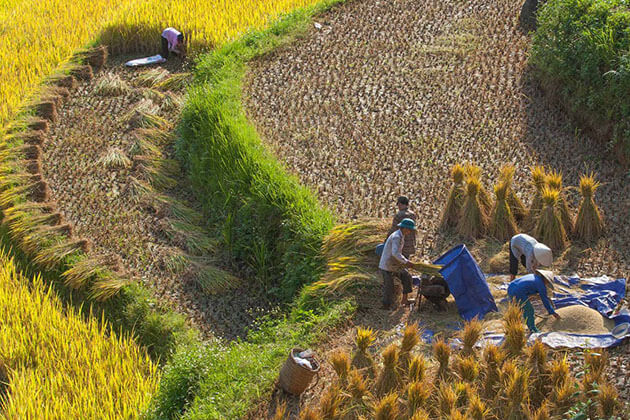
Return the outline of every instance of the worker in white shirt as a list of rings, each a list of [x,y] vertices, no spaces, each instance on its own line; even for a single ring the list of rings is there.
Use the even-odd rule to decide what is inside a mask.
[[[402,253],[405,243],[405,239],[410,237],[416,231],[415,221],[409,218],[405,218],[397,225],[399,229],[393,232],[387,239],[384,245],[379,264],[379,268],[383,277],[383,309],[391,309],[394,289],[393,277],[399,277],[403,287],[402,304],[407,305],[413,303],[408,299],[408,295],[412,290],[412,278],[407,269],[413,265]]]
[[[513,281],[518,273],[519,261],[527,269],[528,273],[535,273],[540,266],[544,266],[548,267],[552,265],[553,257],[551,249],[547,246],[539,242],[534,238],[526,234],[518,234],[511,238],[509,249],[510,251],[509,260],[511,281]]]

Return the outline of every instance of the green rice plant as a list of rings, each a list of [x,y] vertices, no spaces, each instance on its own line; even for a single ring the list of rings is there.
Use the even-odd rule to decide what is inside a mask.
[[[398,373],[397,365],[399,356],[399,347],[392,343],[383,352],[383,367],[378,376],[375,383],[376,394],[382,396],[388,394],[396,389],[400,382],[400,377]]]
[[[559,192],[558,204],[557,205],[557,210],[565,230],[567,234],[573,232],[573,220],[565,195],[565,190],[563,186],[562,175],[559,171],[553,170],[547,174],[546,182],[548,187]]]
[[[433,346],[433,353],[435,358],[438,362],[439,366],[437,374],[438,378],[445,379],[449,377],[451,372],[450,371],[449,361],[451,352],[450,348],[446,342],[441,338],[435,342]]]
[[[5,367],[6,392],[3,396],[3,415],[7,418],[83,418],[87,419],[124,418],[138,418],[149,403],[151,395],[157,390],[159,375],[158,367],[151,362],[144,349],[136,344],[131,338],[117,334],[114,329],[90,315],[84,316],[65,306],[51,289],[45,286],[39,277],[29,281],[18,274],[13,262],[2,252],[0,258],[0,316],[12,322],[4,323],[0,333],[0,342],[2,346],[1,364]]]
[[[481,336],[483,331],[483,327],[481,323],[477,318],[473,318],[465,323],[459,334],[459,337],[462,342],[463,346],[462,351],[464,355],[474,355],[475,351],[474,347],[477,342]]]
[[[122,168],[130,168],[132,165],[132,161],[127,157],[125,153],[120,150],[116,148],[110,148],[98,161],[98,163],[109,169]]]
[[[496,198],[496,202],[491,215],[489,229],[489,234],[493,237],[502,242],[509,241],[518,231],[515,218],[507,201],[508,185],[505,183],[500,183],[494,187]]]
[[[409,383],[406,393],[407,395],[407,402],[408,416],[412,417],[419,411],[427,409],[427,405],[431,396],[432,386],[430,383],[422,381],[414,381]]]
[[[47,270],[51,270],[55,268],[64,261],[69,256],[82,252],[86,252],[89,247],[89,242],[84,239],[75,239],[77,240],[63,241],[42,250],[34,257],[33,262]]]
[[[528,213],[528,215],[523,224],[526,230],[534,230],[538,222],[539,216],[542,209],[543,202],[542,201],[542,192],[546,184],[547,176],[547,172],[544,166],[539,165],[531,167],[532,185],[534,189],[534,194]]]
[[[558,210],[559,196],[559,191],[544,187],[541,195],[543,204],[535,230],[536,237],[551,248],[556,250],[560,250],[565,248],[567,244],[567,236]]]
[[[378,401],[377,402],[374,407],[374,411],[373,415],[375,420],[399,420],[400,410],[397,396],[394,392],[385,396]]]
[[[527,216],[527,209],[512,187],[516,168],[513,164],[505,164],[500,168],[499,184],[507,184],[507,204],[511,211],[516,222],[519,223],[523,221]]]
[[[484,235],[488,227],[488,216],[487,209],[482,205],[479,197],[479,193],[481,189],[481,182],[476,178],[468,178],[466,182],[466,190],[464,203],[458,225],[458,233],[464,237],[470,239],[475,239]]]
[[[451,175],[453,182],[449,195],[446,206],[442,215],[441,224],[441,229],[455,228],[457,225],[460,217],[464,199],[465,192],[463,183],[465,174],[465,168],[459,164],[455,164],[451,170]]]
[[[599,188],[600,184],[596,181],[593,173],[583,175],[580,180],[580,189],[582,197],[576,218],[575,223],[574,233],[576,237],[588,243],[598,239],[601,235],[604,229],[604,223],[599,209],[594,201],[594,197],[595,191]]]

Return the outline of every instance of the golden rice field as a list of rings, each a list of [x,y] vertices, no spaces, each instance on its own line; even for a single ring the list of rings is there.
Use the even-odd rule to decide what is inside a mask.
[[[51,419],[56,418],[79,419],[127,419],[138,418],[142,410],[146,407],[157,387],[159,377],[156,365],[151,362],[146,353],[131,339],[107,332],[104,326],[94,318],[84,319],[72,311],[65,310],[53,291],[42,284],[39,278],[34,279],[32,287],[28,287],[27,282],[4,252],[0,251],[0,367],[0,379],[7,387],[0,385],[0,395],[3,399],[2,419]]]
[[[174,26],[189,34],[193,51],[199,51],[233,38],[250,28],[264,26],[280,14],[316,2],[312,0],[186,0],[182,1],[168,0],[163,1],[153,0],[85,0],[79,8],[74,0],[25,0],[17,2],[0,1],[0,124],[6,123],[19,109],[24,102],[36,89],[41,80],[52,73],[62,64],[68,61],[73,52],[103,35],[102,40],[112,46],[114,52],[158,52],[160,32],[166,26]]]

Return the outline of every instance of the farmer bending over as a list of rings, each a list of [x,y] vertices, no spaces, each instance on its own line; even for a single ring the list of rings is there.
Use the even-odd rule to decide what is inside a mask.
[[[540,298],[548,313],[558,319],[561,317],[555,311],[552,303],[549,297],[551,290],[555,289],[552,283],[553,273],[549,271],[537,270],[535,274],[529,274],[513,281],[508,286],[508,295],[511,299],[515,300],[521,305],[523,312],[523,316],[530,331],[535,333],[539,331],[535,324],[534,309],[531,303],[532,299]]]
[[[414,219],[405,218],[397,225],[398,229],[393,232],[386,240],[380,260],[379,265],[383,278],[383,309],[390,309],[392,304],[394,288],[393,277],[395,276],[399,278],[402,284],[403,288],[402,304],[407,305],[413,303],[408,300],[408,295],[412,290],[412,278],[406,268],[411,267],[412,263],[402,253],[406,241],[416,230]]]
[[[413,212],[409,210],[409,199],[405,196],[400,196],[397,201],[397,205],[398,211],[394,217],[392,223],[392,225],[387,235],[387,238],[398,229],[398,226],[402,220],[407,218],[416,221],[416,216]],[[402,252],[403,255],[406,259],[415,254],[416,236],[414,230],[405,240]]]
[[[168,59],[169,53],[173,53],[179,56],[183,59],[186,53],[186,45],[184,35],[176,29],[170,27],[165,29],[162,33],[161,38],[161,51],[160,55],[165,59]]]
[[[529,273],[534,273],[540,265],[548,267],[552,265],[553,258],[551,249],[527,234],[519,234],[512,237],[509,247],[510,251],[509,261],[510,267],[511,281],[513,281],[518,273],[519,260]]]

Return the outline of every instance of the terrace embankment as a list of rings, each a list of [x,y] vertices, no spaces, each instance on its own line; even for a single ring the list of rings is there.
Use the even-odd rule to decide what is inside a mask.
[[[563,113],[547,101],[528,70],[527,61],[530,37],[518,29],[519,3],[505,0],[439,1],[416,2],[411,0],[387,1],[368,0],[351,2],[319,17],[307,36],[252,63],[244,94],[248,114],[267,143],[293,174],[317,191],[320,199],[345,218],[390,216],[397,195],[410,195],[420,223],[419,254],[431,259],[454,242],[438,235],[440,216],[450,184],[449,169],[455,163],[472,162],[482,166],[487,185],[496,181],[501,164],[516,163],[515,189],[527,203],[532,191],[529,180],[529,166],[541,163],[563,172],[566,185],[577,186],[580,174],[593,169],[603,184],[596,197],[605,214],[610,235],[591,247],[575,247],[562,258],[563,269],[585,275],[625,276],[630,265],[625,245],[630,239],[629,183],[601,146],[573,127]],[[577,207],[578,193],[568,192],[571,207]]]
[[[71,90],[68,100],[56,107],[57,119],[51,123],[42,143],[42,173],[50,186],[52,199],[57,203],[58,210],[71,225],[76,234],[91,241],[90,257],[104,260],[125,278],[149,285],[159,300],[170,302],[176,310],[186,315],[205,335],[232,338],[243,336],[250,325],[262,313],[268,312],[272,305],[261,288],[249,285],[245,287],[236,274],[239,270],[227,263],[202,216],[174,155],[175,126],[184,100],[184,92],[188,77],[179,64],[168,63],[164,66],[146,70],[129,70],[115,60],[89,80],[81,82]]]

